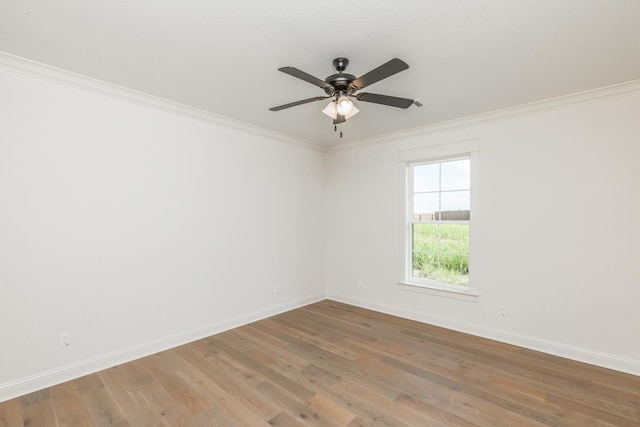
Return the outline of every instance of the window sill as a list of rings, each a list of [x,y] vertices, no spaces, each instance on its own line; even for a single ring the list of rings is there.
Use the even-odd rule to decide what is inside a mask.
[[[399,282],[397,287],[401,290],[422,293],[437,296],[473,302],[477,302],[478,300],[479,294],[477,293],[461,290],[438,287],[420,283],[403,282]]]

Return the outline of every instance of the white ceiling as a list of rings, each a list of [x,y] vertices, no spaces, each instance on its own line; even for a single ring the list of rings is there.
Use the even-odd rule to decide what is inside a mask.
[[[341,55],[351,60],[347,72],[359,76],[396,56],[407,62],[411,68],[365,89],[365,91],[422,100],[424,107],[405,110],[368,103],[356,103],[362,112],[343,125],[344,141],[352,141],[600,87],[640,79],[640,0],[365,0],[335,1],[273,0],[102,0],[0,0],[0,51],[23,57],[327,146],[341,143],[330,120],[320,112],[327,102],[312,103],[277,112],[268,111],[270,107],[324,94],[320,88],[277,71],[280,66],[293,66],[322,79],[333,73],[332,59]]]

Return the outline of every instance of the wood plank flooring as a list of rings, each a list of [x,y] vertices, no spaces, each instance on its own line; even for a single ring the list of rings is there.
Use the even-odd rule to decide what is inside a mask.
[[[0,404],[0,427],[31,426],[378,426],[640,426],[640,377],[629,375],[327,300],[24,396]]]

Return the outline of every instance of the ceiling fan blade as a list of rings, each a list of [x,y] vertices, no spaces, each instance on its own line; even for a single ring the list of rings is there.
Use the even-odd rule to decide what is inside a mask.
[[[334,125],[346,122],[346,117],[343,115],[337,114],[336,120],[335,118],[333,122]]]
[[[397,58],[393,58],[393,59],[354,80],[350,85],[350,88],[357,90],[363,89],[363,88],[409,68],[408,64]]]
[[[313,76],[295,68],[290,66],[284,67],[277,69],[284,73],[300,79],[319,87],[323,89],[333,88],[333,86],[320,79]]]
[[[414,101],[410,99],[377,94],[369,93],[361,93],[356,95],[356,97],[359,101],[375,103],[405,109],[412,105]]]
[[[268,110],[273,111],[279,111],[288,108],[316,101],[320,101],[329,98],[329,96],[324,96],[326,97],[315,97],[290,103],[271,108]]]

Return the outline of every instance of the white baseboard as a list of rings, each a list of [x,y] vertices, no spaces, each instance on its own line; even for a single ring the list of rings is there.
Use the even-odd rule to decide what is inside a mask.
[[[335,293],[328,292],[327,299],[328,299],[404,318],[438,326],[530,349],[610,369],[640,376],[640,361],[615,355],[565,344],[544,339],[487,327],[452,320],[423,313],[414,312],[410,310]]]
[[[263,309],[206,326],[123,349],[106,354],[12,381],[0,385],[0,402],[4,401],[86,375],[172,348],[287,311],[320,301],[326,298],[336,301],[393,315],[519,346],[635,375],[640,375],[640,361],[533,337],[456,321],[348,296],[334,293],[320,294]]]
[[[256,311],[209,325],[147,342],[134,346],[118,350],[93,358],[81,361],[8,382],[0,385],[0,402],[4,401],[93,373],[175,347],[253,322],[325,299],[326,295],[322,293]]]

